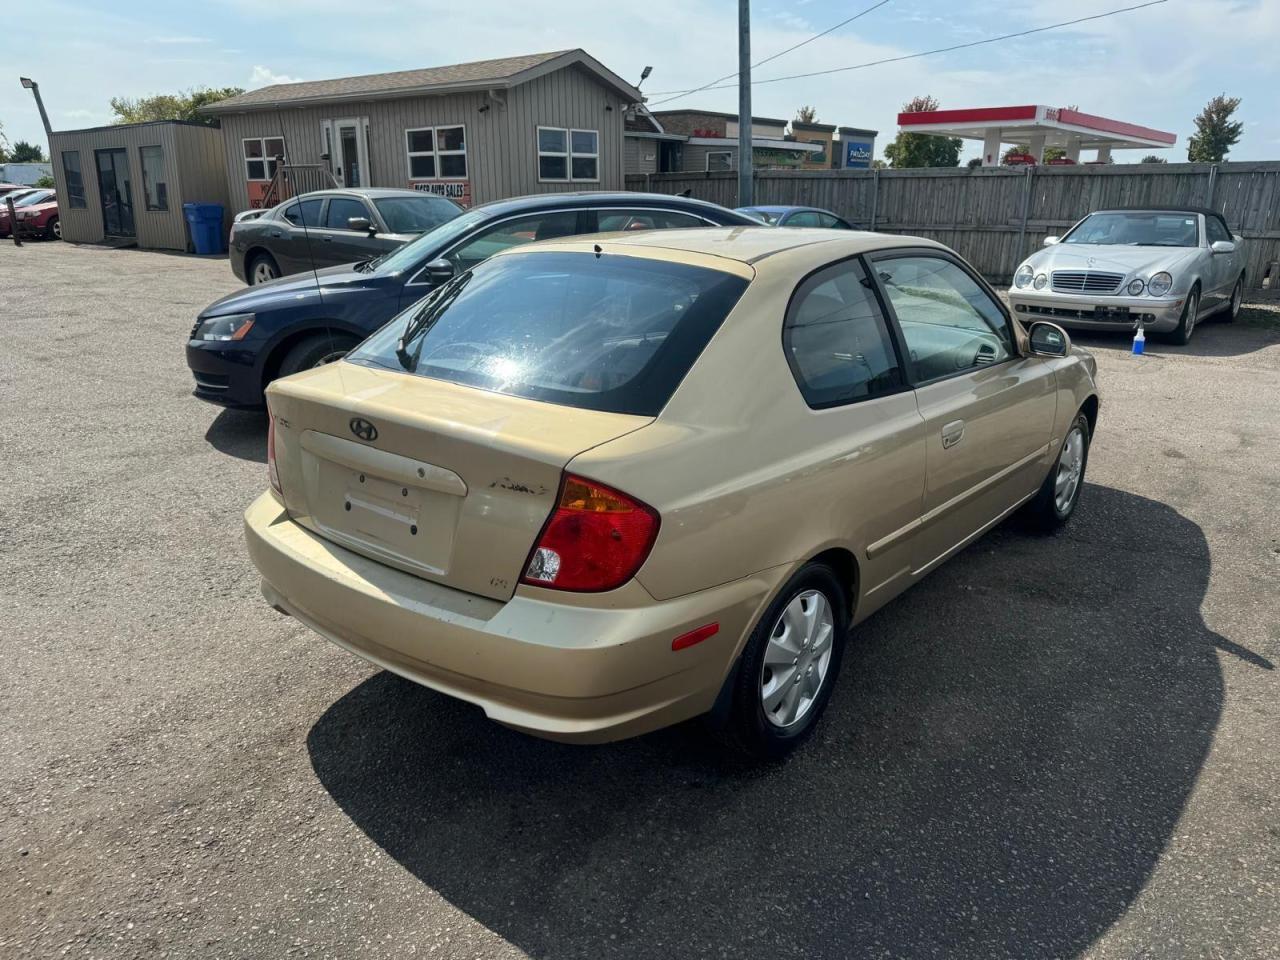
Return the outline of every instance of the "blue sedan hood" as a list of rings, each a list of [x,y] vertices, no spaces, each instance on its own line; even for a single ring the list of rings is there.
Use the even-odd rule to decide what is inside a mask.
[[[353,269],[351,264],[323,268],[314,272],[308,271],[249,287],[226,296],[212,303],[201,312],[201,317],[253,312],[320,295],[331,290],[335,293],[346,292],[353,288],[368,286],[378,278],[378,274],[370,272],[362,273]]]

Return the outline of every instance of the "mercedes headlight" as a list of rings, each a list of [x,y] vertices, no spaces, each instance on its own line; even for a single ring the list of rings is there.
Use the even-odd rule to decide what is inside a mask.
[[[1048,281],[1047,275],[1043,273],[1039,273],[1034,280],[1033,285],[1036,290],[1040,290],[1044,288]]]
[[[243,313],[201,319],[193,339],[212,341],[237,341],[243,339],[253,325],[256,316],[251,313]]]
[[[1029,264],[1024,264],[1016,271],[1014,279],[1014,283],[1017,288],[1024,288],[1031,284],[1035,273],[1034,268]]]
[[[1150,293],[1154,296],[1165,296],[1171,289],[1173,284],[1173,280],[1170,274],[1166,272],[1160,272],[1153,275],[1149,280],[1147,285]]]
[[[1127,289],[1128,294],[1135,297],[1140,296],[1143,292],[1145,285],[1144,281],[1141,279],[1134,279],[1128,284]]]

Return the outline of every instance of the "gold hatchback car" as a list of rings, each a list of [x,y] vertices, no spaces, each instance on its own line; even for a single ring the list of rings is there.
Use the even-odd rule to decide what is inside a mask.
[[[849,629],[1018,508],[1043,529],[1063,524],[1077,506],[1098,406],[1094,360],[1051,323],[1020,327],[986,284],[955,253],[929,240],[839,231],[738,227],[603,236],[529,245],[500,254],[453,279],[336,363],[274,382],[269,389],[269,490],[246,511],[247,542],[268,602],[358,656],[438,691],[479,705],[492,720],[544,737],[589,743],[623,738],[704,714],[755,756],[777,756],[809,733],[831,695]]]

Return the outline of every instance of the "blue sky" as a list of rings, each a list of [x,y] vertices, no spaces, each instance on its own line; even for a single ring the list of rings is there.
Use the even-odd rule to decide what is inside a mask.
[[[38,115],[16,76],[27,73],[39,80],[55,130],[109,123],[111,95],[135,96],[199,86],[246,86],[394,70],[579,46],[633,82],[646,64],[655,68],[644,88],[655,93],[697,86],[736,70],[735,0],[650,0],[628,4],[581,0],[406,2],[381,0],[221,0],[187,4],[117,0],[109,4],[46,0],[40,6],[41,29],[18,28],[6,41],[5,80],[0,86],[0,122],[8,139],[43,140]],[[1075,104],[1085,111],[1173,131],[1180,139],[1168,159],[1183,160],[1192,119],[1207,99],[1221,91],[1244,98],[1238,116],[1247,127],[1231,159],[1280,159],[1280,117],[1275,98],[1280,82],[1280,0],[1171,0],[1160,6],[1033,37],[898,64],[755,87],[755,113],[790,118],[801,104],[815,105],[822,121],[880,129],[878,152],[893,136],[898,105],[916,94],[932,94],[948,107],[1026,103]],[[843,66],[1007,33],[1129,5],[1135,0],[892,0],[851,25],[757,70],[757,79]],[[871,5],[875,0],[754,0],[753,59],[762,59]],[[736,111],[734,90],[713,90],[667,104]]]

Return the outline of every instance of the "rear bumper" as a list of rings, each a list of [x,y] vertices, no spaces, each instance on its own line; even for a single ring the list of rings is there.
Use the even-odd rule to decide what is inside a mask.
[[[1145,329],[1155,332],[1167,332],[1177,328],[1185,299],[1118,296],[1094,296],[1086,294],[1069,294],[1013,288],[1008,291],[1008,299],[1018,318],[1025,324],[1040,320],[1047,320],[1069,328],[1109,331],[1133,331],[1141,321]]]
[[[392,672],[448,695],[479,705],[492,720],[542,737],[573,742],[603,742],[633,736],[705,713],[712,707],[742,642],[762,607],[788,572],[782,568],[670,601],[654,601],[634,582],[612,593],[585,597],[523,587],[505,603],[451,589],[377,563],[318,537],[291,520],[269,492],[253,503],[245,513],[246,540],[251,558],[262,575],[264,598],[330,641]],[[672,652],[673,638],[710,622],[719,622],[720,632],[693,647]]]

